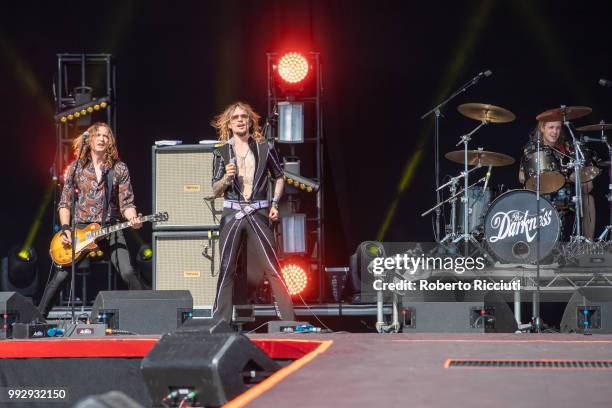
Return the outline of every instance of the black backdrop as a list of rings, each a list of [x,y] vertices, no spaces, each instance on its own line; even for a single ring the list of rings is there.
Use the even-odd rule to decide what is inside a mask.
[[[55,146],[54,130],[48,109],[52,106],[51,87],[58,52],[107,52],[116,56],[118,67],[119,114],[118,133],[121,155],[130,168],[137,201],[143,214],[151,210],[151,170],[150,147],[155,139],[178,139],[191,143],[213,136],[208,120],[228,103],[238,99],[248,101],[265,114],[265,52],[289,48],[322,52],[324,82],[327,189],[328,265],[346,265],[348,256],[359,242],[376,238],[391,203],[397,198],[396,212],[384,239],[391,241],[432,240],[431,219],[418,216],[434,202],[432,118],[422,122],[418,117],[474,74],[489,68],[494,74],[447,106],[441,129],[441,151],[453,150],[459,136],[478,124],[457,114],[456,105],[466,102],[483,102],[501,105],[517,114],[516,122],[489,126],[475,135],[472,145],[518,157],[537,113],[561,104],[592,106],[593,114],[579,121],[579,125],[612,119],[612,91],[596,85],[599,77],[612,77],[608,20],[612,14],[612,2],[514,1],[395,2],[391,1],[139,1],[89,2],[13,2],[3,4],[0,21],[0,127],[3,188],[0,257],[5,255],[10,245],[23,242],[48,184]],[[517,164],[494,171],[492,183],[516,187]],[[35,243],[40,253],[45,253],[51,233],[51,208],[47,210]],[[605,174],[597,181],[599,227],[607,223],[605,192],[608,183]],[[400,194],[397,190],[405,167],[421,145],[423,149],[413,177]],[[442,161],[443,174],[455,173],[460,166]],[[140,232],[145,241],[150,241],[150,229]]]

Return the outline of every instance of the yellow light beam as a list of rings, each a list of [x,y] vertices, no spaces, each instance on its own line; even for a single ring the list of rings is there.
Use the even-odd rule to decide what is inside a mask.
[[[36,102],[44,115],[53,116],[54,110],[50,102],[46,92],[44,92],[36,77],[26,62],[17,52],[11,44],[4,38],[0,34],[0,53],[4,61],[12,68],[15,78],[27,92]]]
[[[479,35],[488,19],[493,4],[493,0],[482,0],[477,6],[472,18],[467,22],[466,29],[463,36],[458,42],[455,54],[451,57],[447,74],[445,76],[446,80],[442,84],[436,95],[434,103],[437,103],[447,95],[464,69],[467,55],[473,50],[477,42]],[[377,241],[383,241],[388,230],[394,218],[399,201],[404,192],[409,188],[416,172],[423,158],[423,150],[431,138],[432,129],[433,125],[432,120],[427,120],[420,131],[419,136],[414,152],[410,157],[401,176],[396,193],[388,208],[382,224],[377,234]]]
[[[49,186],[48,186],[40,206],[29,230],[21,250],[20,253],[24,251],[29,251],[40,228],[41,222],[47,208],[53,196],[56,181],[52,181]]]

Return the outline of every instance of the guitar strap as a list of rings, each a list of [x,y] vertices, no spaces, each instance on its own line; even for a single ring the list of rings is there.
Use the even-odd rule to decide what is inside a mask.
[[[105,199],[103,208],[102,219],[102,226],[105,226],[107,222],[106,221],[109,207],[112,194],[112,189],[114,177],[114,166],[106,173],[105,180],[106,187],[105,190]]]

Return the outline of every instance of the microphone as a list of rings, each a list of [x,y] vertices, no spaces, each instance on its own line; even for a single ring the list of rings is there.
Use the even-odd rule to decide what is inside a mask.
[[[599,85],[610,88],[612,88],[612,81],[605,79],[604,80],[603,78],[598,81]]]
[[[489,181],[491,175],[492,165],[489,165],[486,175],[485,181],[484,185],[483,190],[486,190],[488,185]]]
[[[484,77],[488,77],[492,75],[492,71],[491,70],[488,70],[481,72],[476,76],[473,79],[473,81],[477,81],[481,78]]]
[[[236,159],[237,158],[233,157],[230,159],[230,163],[236,166]],[[235,172],[234,175],[228,176],[228,180],[233,183],[235,176]]]
[[[82,137],[83,142],[85,142],[89,139],[90,135],[88,131],[84,131],[86,132],[83,132],[82,136],[83,138]]]

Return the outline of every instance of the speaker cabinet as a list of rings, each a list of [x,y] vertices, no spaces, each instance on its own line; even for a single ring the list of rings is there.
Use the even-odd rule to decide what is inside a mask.
[[[220,333],[210,334],[209,330],[182,330],[163,336],[142,361],[141,370],[149,391],[154,406],[161,406],[164,397],[169,396],[165,402],[168,406],[177,406],[180,401],[188,398],[191,392],[190,406],[221,406],[246,390],[250,386],[261,381],[279,369],[279,365],[256,346],[246,336],[235,333]]]
[[[210,308],[214,305],[219,269],[220,256],[218,234],[217,229],[207,231],[157,231],[153,233],[153,280],[154,288],[160,290],[189,290],[193,297],[196,308]]]
[[[464,301],[414,301],[406,296],[402,300],[402,306],[404,310],[402,314],[404,321],[403,332],[429,332],[462,333],[476,332],[485,333],[514,333],[518,327],[513,312],[502,296],[496,292],[477,293],[473,292],[466,295]]]
[[[587,287],[579,289],[573,294],[568,303],[564,312],[560,326],[561,332],[604,334],[612,333],[612,288],[590,288]]]
[[[45,320],[37,309],[29,299],[16,292],[0,292],[0,338],[12,338],[12,333],[13,323],[30,323],[34,321],[45,322]]]
[[[185,290],[179,291],[143,291],[100,291],[93,304],[91,315],[92,323],[106,323],[109,328],[128,331],[138,334],[161,334],[174,331],[193,316],[193,301],[189,292]]]
[[[223,208],[223,199],[204,200],[212,195],[213,155],[213,146],[207,145],[179,145],[160,147],[156,146],[152,147],[153,179],[153,212],[164,211],[168,212],[169,218],[167,222],[158,222],[153,225],[153,230],[204,230],[218,227],[220,214]]]

